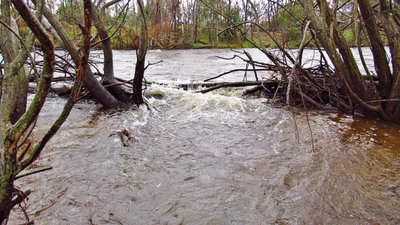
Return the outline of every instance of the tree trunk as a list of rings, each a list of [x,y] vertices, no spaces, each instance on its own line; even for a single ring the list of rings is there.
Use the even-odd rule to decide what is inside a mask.
[[[374,60],[374,64],[378,75],[379,83],[379,90],[382,98],[388,98],[390,94],[390,89],[385,87],[389,87],[392,82],[391,72],[390,70],[389,63],[386,56],[386,52],[384,48],[384,44],[381,38],[377,23],[376,21],[375,14],[370,4],[370,0],[358,0],[360,11],[367,31],[371,46]]]
[[[104,107],[109,108],[117,108],[123,105],[123,103],[119,102],[116,98],[103,87],[94,76],[89,66],[87,66],[83,82],[85,86],[96,100],[98,100]],[[81,57],[73,42],[71,38],[59,22],[45,6],[44,10],[44,14],[47,19],[52,26],[56,31],[58,35],[62,40],[61,40],[65,49],[69,52],[73,61],[74,61],[75,65],[79,65],[80,59]],[[36,1],[34,0],[35,5]]]
[[[138,105],[144,103],[142,92],[142,84],[144,75],[145,65],[145,59],[147,51],[148,45],[147,27],[146,16],[144,8],[144,5],[142,0],[137,0],[138,6],[139,6],[140,22],[140,35],[139,48],[137,54],[137,61],[135,71],[135,75],[133,83],[133,102]]]
[[[18,27],[10,11],[10,0],[1,1],[1,20],[7,24],[9,28],[7,28],[2,25],[1,26],[0,48],[5,61],[4,74],[2,78],[2,85],[8,86],[13,85],[12,89],[5,93],[4,100],[9,102],[0,101],[5,104],[9,104],[10,111],[9,112],[5,119],[9,121],[13,124],[22,116],[26,109],[28,89],[28,75],[26,72],[26,68],[24,64],[26,57],[16,58],[25,49],[20,49],[21,45],[20,42],[13,33],[8,30],[10,28],[18,35]],[[10,65],[15,59],[19,62],[15,62],[18,66],[17,70]]]
[[[96,6],[92,2],[92,8],[93,22],[102,41],[102,46],[104,54],[104,73],[103,84],[111,86],[107,89],[119,100],[127,104],[130,100],[128,95],[123,88],[119,85],[112,85],[119,82],[115,79],[114,75],[113,60],[113,55],[111,43],[111,40],[101,18]]]
[[[199,15],[197,14],[199,14],[198,10],[199,8],[198,4],[199,4],[197,0],[195,0],[193,8],[194,23],[193,27],[194,25],[193,32],[193,39],[194,43],[197,43],[198,41],[198,23],[199,17],[198,19]]]
[[[43,60],[43,68],[37,92],[28,109],[18,121],[12,126],[3,119],[7,113],[9,113],[8,105],[3,100],[0,106],[0,116],[2,119],[1,128],[2,126],[1,134],[2,136],[0,144],[1,153],[0,186],[0,224],[7,218],[11,209],[25,199],[29,193],[22,193],[14,188],[14,178],[18,172],[19,163],[17,158],[17,154],[19,150],[19,143],[21,138],[36,119],[40,111],[43,106],[51,85],[51,81],[54,70],[55,60],[54,47],[49,37],[40,25],[38,21],[34,18],[24,3],[20,0],[12,0],[13,4],[27,25],[38,39],[41,44],[44,53]],[[11,83],[3,82],[3,93],[2,97],[5,101],[5,93],[12,91],[13,87]],[[10,4],[6,7],[2,8],[2,12],[10,9]],[[13,81],[18,83],[18,80]]]
[[[338,75],[343,82],[352,99],[355,101],[368,111],[378,113],[385,117],[381,107],[378,105],[373,105],[366,103],[372,98],[371,93],[368,89],[364,80],[362,77],[349,46],[345,40],[334,16],[326,0],[319,0],[317,1],[320,8],[321,15],[317,15],[314,8],[314,4],[312,0],[305,0],[304,3],[306,16],[311,20],[311,28],[314,32],[316,37],[324,48],[332,62]]]
[[[400,97],[400,34],[400,25],[394,15],[396,12],[392,7],[388,7],[393,4],[385,0],[380,0],[380,11],[379,16],[382,26],[387,37],[392,58],[392,64],[393,70],[392,74],[393,80],[391,86],[386,86],[386,89],[390,90],[389,94],[389,98],[391,99]],[[386,112],[394,119],[400,121],[400,106],[399,102],[389,102]]]

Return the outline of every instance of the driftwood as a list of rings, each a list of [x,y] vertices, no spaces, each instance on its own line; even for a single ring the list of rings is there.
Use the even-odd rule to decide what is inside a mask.
[[[204,82],[207,82],[221,77],[228,74],[236,72],[254,72],[256,73],[258,71],[268,71],[277,72],[278,70],[275,66],[271,65],[267,65],[268,67],[269,68],[253,69],[236,69],[225,72],[218,75],[214,77],[204,80]]]
[[[203,93],[205,93],[222,88],[231,87],[241,87],[254,86],[258,86],[266,88],[267,85],[269,87],[266,89],[270,89],[277,86],[279,82],[275,80],[265,80],[263,81],[257,81],[237,82],[229,82],[213,83],[212,87],[210,87],[206,89],[198,91],[198,92]]]

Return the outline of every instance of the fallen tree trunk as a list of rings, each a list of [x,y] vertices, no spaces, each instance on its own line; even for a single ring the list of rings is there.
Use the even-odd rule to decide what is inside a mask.
[[[266,87],[266,86],[270,87],[274,86],[275,87],[278,85],[279,81],[273,80],[266,80],[262,81],[257,81],[237,82],[229,82],[213,83],[211,87],[197,92],[204,93],[206,93],[212,91],[222,88],[231,87],[238,87],[257,86]]]
[[[104,107],[109,108],[116,108],[121,106],[125,103],[120,102],[101,85],[93,75],[92,70],[91,72],[90,66],[86,65],[85,74],[83,81],[85,86],[90,92]],[[62,40],[64,46],[71,56],[72,60],[74,61],[75,65],[79,65],[80,59],[80,54],[76,48],[70,36],[65,30],[60,23],[53,15],[48,8],[44,7],[44,14],[47,19],[52,26],[56,31],[58,35]]]

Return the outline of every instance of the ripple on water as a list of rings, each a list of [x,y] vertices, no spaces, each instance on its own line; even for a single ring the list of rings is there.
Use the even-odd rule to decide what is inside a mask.
[[[213,93],[203,95],[170,88],[155,86],[146,91],[162,93],[163,99],[149,98],[152,110],[142,107],[136,110],[102,111],[92,104],[77,104],[66,123],[46,148],[37,165],[44,166],[53,166],[53,170],[27,177],[18,181],[18,187],[34,190],[27,203],[29,215],[39,224],[222,224],[367,224],[372,223],[395,224],[400,222],[400,193],[399,126],[362,118],[354,118],[336,113],[325,114],[309,112],[309,122],[303,112],[292,113],[282,109],[272,108],[260,99],[242,99],[237,94]],[[47,102],[36,129],[39,134],[44,132],[61,109],[64,100],[55,99]],[[127,146],[122,145],[116,133],[126,129],[134,138]],[[24,217],[19,213],[13,213],[9,224],[21,224]],[[312,127],[312,136],[307,125]],[[311,144],[311,136],[314,143],[314,150]]]

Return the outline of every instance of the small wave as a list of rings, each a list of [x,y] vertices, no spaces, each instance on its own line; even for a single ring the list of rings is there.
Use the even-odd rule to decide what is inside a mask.
[[[238,90],[226,90],[203,94],[199,93],[182,90],[168,87],[154,86],[147,90],[146,94],[162,97],[162,99],[158,99],[152,98],[151,103],[155,105],[174,104],[179,104],[179,106],[184,108],[187,110],[202,111],[233,112],[246,112],[248,107],[246,102],[251,100],[246,100],[240,97],[242,91]],[[250,108],[254,108],[255,104],[261,105],[261,101],[256,101],[252,103]]]

